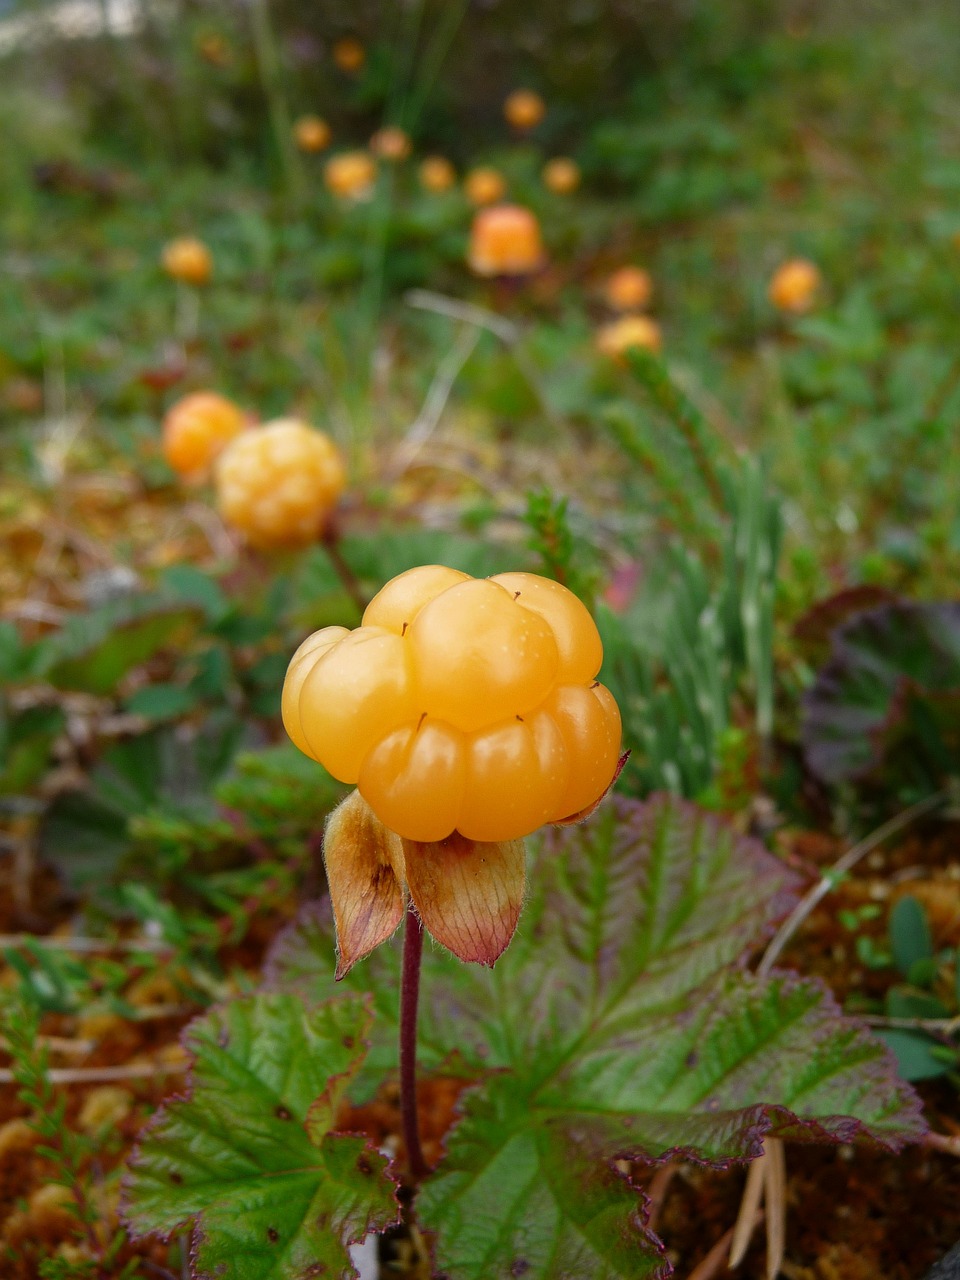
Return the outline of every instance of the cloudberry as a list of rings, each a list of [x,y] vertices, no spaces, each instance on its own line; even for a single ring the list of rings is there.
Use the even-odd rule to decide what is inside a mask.
[[[542,267],[545,258],[539,224],[535,215],[524,207],[513,205],[496,205],[479,211],[475,216],[472,224],[468,252],[468,263],[473,273],[483,276],[520,276],[532,274]]]
[[[612,273],[605,285],[604,294],[605,300],[612,309],[623,312],[642,310],[651,303],[653,292],[653,284],[650,274],[644,269],[628,265]]]
[[[161,256],[161,265],[168,275],[177,280],[195,286],[201,286],[210,282],[213,270],[212,256],[206,245],[199,238],[185,236],[174,239],[164,246]]]
[[[195,392],[177,401],[166,413],[162,427],[163,453],[170,467],[189,483],[203,482],[208,478],[212,464],[229,442],[247,427],[247,418],[241,409],[230,400],[214,392]]]
[[[811,308],[821,281],[820,271],[814,263],[802,258],[796,258],[783,263],[774,274],[768,286],[768,296],[773,305],[780,310],[797,314],[803,313]]]
[[[555,194],[565,195],[573,193],[580,185],[581,176],[579,166],[571,159],[567,157],[557,157],[547,162],[542,171],[542,179],[547,189]]]
[[[603,355],[619,361],[623,360],[627,351],[634,347],[659,352],[662,346],[662,335],[659,325],[648,317],[640,315],[629,315],[601,327],[597,332],[596,341],[597,350]]]
[[[215,473],[218,507],[225,522],[242,533],[249,543],[262,548],[304,546],[320,536],[345,485],[345,466],[339,450],[328,436],[295,419],[280,419],[237,437],[218,458]]]
[[[503,107],[504,115],[509,124],[518,130],[530,130],[542,121],[546,113],[546,105],[539,94],[529,89],[518,89],[511,93],[505,101]]]
[[[365,610],[360,628],[328,627],[307,638],[291,659],[281,699],[284,724],[293,742],[341,781],[359,785],[328,823],[325,850],[340,947],[340,974],[392,932],[402,915],[404,882],[429,932],[463,959],[492,963],[512,936],[522,903],[524,876],[523,837],[547,823],[575,820],[596,805],[616,776],[622,726],[616,700],[596,678],[603,657],[600,637],[588,610],[569,590],[552,580],[519,571],[479,580],[451,568],[434,565],[415,568],[388,582]]]

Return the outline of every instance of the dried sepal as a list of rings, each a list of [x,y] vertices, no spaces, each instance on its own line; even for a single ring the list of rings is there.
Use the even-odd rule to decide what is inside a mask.
[[[442,841],[430,843],[402,841],[409,893],[427,931],[461,960],[492,966],[508,945],[516,929],[522,905],[525,886],[525,846],[522,840],[489,843],[472,841],[455,832]]]
[[[383,825],[358,791],[354,791],[329,815],[324,838],[324,857],[336,928],[338,956],[336,979],[342,979],[355,963],[392,935],[401,921],[404,911],[404,858],[400,839]]]
[[[604,792],[591,804],[578,812],[561,819],[556,820],[550,825],[562,826],[575,825],[584,821],[593,814],[616,783],[630,755],[630,751],[626,751],[619,757],[613,777]]]

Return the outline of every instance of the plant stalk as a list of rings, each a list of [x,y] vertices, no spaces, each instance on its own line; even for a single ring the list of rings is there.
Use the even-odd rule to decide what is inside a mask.
[[[339,544],[340,540],[339,531],[335,523],[330,521],[321,536],[322,544],[341,583],[362,617],[369,602],[355,573],[343,555]]]
[[[416,1084],[416,1037],[420,976],[423,942],[423,926],[412,905],[408,901],[405,924],[400,999],[400,1091],[402,1128],[410,1174],[414,1181],[421,1181],[429,1172],[420,1144]]]

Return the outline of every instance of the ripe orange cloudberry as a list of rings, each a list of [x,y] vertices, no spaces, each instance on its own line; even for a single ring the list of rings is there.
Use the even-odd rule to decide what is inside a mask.
[[[477,212],[472,223],[468,248],[468,265],[475,274],[483,276],[523,276],[533,274],[543,266],[545,256],[538,220],[533,212],[521,206],[506,204],[483,209]]]
[[[480,166],[468,172],[464,179],[464,192],[471,203],[478,206],[493,204],[503,199],[507,190],[506,180],[500,172],[492,167]]]
[[[510,125],[519,130],[525,131],[533,128],[541,122],[546,113],[546,106],[541,96],[533,90],[525,89],[517,89],[509,95],[503,105],[504,116]]]
[[[596,336],[596,346],[600,354],[622,363],[628,351],[633,348],[647,349],[656,353],[660,351],[662,346],[662,334],[658,323],[646,316],[638,315],[627,315],[599,329]]]
[[[424,159],[418,168],[418,175],[421,186],[427,191],[434,193],[439,193],[449,190],[456,183],[456,172],[451,162],[442,156],[429,156]]]
[[[225,522],[242,533],[251,545],[263,548],[293,547],[306,545],[320,536],[345,485],[346,473],[342,456],[330,437],[297,420],[283,418],[236,437],[220,456],[214,469],[218,508]]]
[[[545,164],[542,171],[542,179],[548,190],[555,194],[564,195],[573,193],[580,186],[581,176],[579,166],[571,159],[567,157],[556,157]]]
[[[768,288],[769,299],[778,310],[801,315],[812,307],[821,282],[821,274],[816,265],[806,259],[798,258],[789,260],[780,266],[771,278]]]
[[[653,294],[653,283],[649,272],[641,268],[627,265],[612,273],[606,282],[604,289],[604,299],[612,309],[622,312],[630,312],[644,309],[651,302]]]
[[[294,140],[299,149],[308,153],[315,153],[323,151],[330,145],[332,134],[330,127],[323,119],[315,115],[305,115],[297,119],[293,127]]]
[[[187,483],[201,483],[208,479],[213,462],[228,444],[248,426],[248,419],[242,410],[227,398],[214,392],[200,391],[181,398],[167,411],[162,423],[162,440],[164,456],[171,468]]]
[[[408,134],[400,127],[393,125],[385,125],[375,132],[370,141],[370,150],[381,159],[391,162],[398,162],[407,158],[412,150],[412,142]]]
[[[612,694],[596,679],[602,660],[602,643],[590,613],[575,595],[554,581],[520,571],[478,580],[454,569],[434,565],[413,569],[391,580],[368,605],[359,628],[328,627],[307,638],[292,658],[282,693],[283,724],[294,743],[341,781],[358,786],[329,822],[324,852],[338,929],[341,974],[393,931],[402,914],[404,881],[427,930],[461,958],[492,964],[513,936],[525,883],[523,838],[545,824],[576,820],[599,802],[617,773],[621,734],[620,714]]]
[[[363,66],[366,59],[366,51],[360,41],[353,37],[343,37],[333,45],[333,58],[336,65],[340,70],[348,74],[357,73]]]
[[[377,169],[375,159],[367,151],[352,151],[338,154],[328,161],[324,170],[324,182],[328,189],[339,198],[347,200],[365,200],[372,196],[377,176]]]
[[[168,275],[177,280],[195,286],[201,286],[209,283],[213,272],[213,263],[212,256],[208,248],[202,241],[195,237],[184,236],[176,238],[165,245],[161,255],[161,265]]]

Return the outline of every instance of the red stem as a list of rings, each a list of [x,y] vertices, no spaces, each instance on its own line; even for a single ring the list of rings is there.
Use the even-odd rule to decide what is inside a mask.
[[[412,905],[408,903],[405,923],[400,1000],[400,1088],[402,1127],[410,1174],[415,1181],[419,1181],[429,1173],[420,1143],[417,1108],[416,1073],[416,1046],[417,1018],[423,938],[423,926]]]

